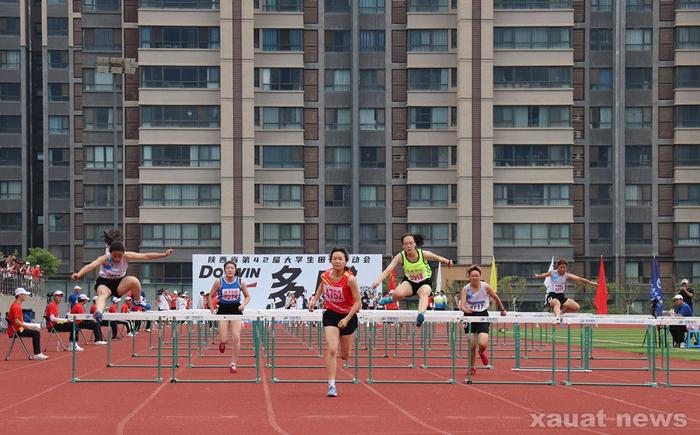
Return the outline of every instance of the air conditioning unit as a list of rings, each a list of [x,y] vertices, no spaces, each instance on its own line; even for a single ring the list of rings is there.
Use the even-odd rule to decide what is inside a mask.
[[[575,130],[574,133],[574,139],[584,139],[584,132],[580,130]]]
[[[572,156],[572,160],[575,161],[581,161],[585,158],[584,157],[583,153],[573,153]]]
[[[393,178],[396,179],[405,179],[406,177],[406,173],[404,172],[396,172],[398,173],[393,173]]]
[[[571,118],[573,122],[574,121],[583,121],[584,119],[584,118],[583,114],[572,114]]]
[[[581,170],[574,170],[573,172],[573,176],[576,178],[582,178],[584,176],[584,172]]]

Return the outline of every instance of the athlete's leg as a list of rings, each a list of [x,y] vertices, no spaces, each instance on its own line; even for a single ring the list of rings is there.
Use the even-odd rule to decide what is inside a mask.
[[[566,313],[571,312],[576,312],[580,310],[580,306],[577,302],[570,298],[562,305],[562,312]]]
[[[429,305],[429,297],[432,291],[431,285],[425,284],[419,288],[417,293],[419,297],[418,312],[422,313],[426,311]]]
[[[352,352],[352,348],[355,338],[355,332],[351,333],[353,334],[343,335],[340,336],[340,350],[339,355],[341,359],[347,361],[350,357]]]
[[[327,345],[326,362],[327,373],[329,381],[335,382],[337,365],[336,360],[339,344],[340,331],[338,327],[331,326],[324,327]]]
[[[131,290],[133,302],[139,305],[141,298],[141,283],[136,277],[132,276],[125,276],[121,281],[117,289],[118,297],[120,297],[126,294]],[[99,304],[98,307],[99,310]]]
[[[96,290],[98,298],[96,302],[96,311],[103,312],[105,307],[106,300],[111,296],[111,292],[109,288],[105,285],[99,285]]]
[[[553,297],[549,303],[549,304],[555,316],[555,317],[559,317],[561,314],[561,305],[560,301]]]
[[[219,338],[221,343],[225,343],[228,339],[229,323],[230,322],[226,320],[222,320],[220,321],[219,322]]]
[[[232,327],[232,357],[231,364],[235,366],[236,365],[240,349],[240,338],[242,323],[242,321],[238,320],[231,321]]]
[[[471,334],[470,357],[470,361],[472,369],[473,371],[475,368],[475,362],[477,346],[477,339],[478,334],[474,333]]]
[[[380,305],[384,305],[392,302],[393,301],[398,301],[403,298],[412,297],[412,288],[410,282],[402,281],[397,287],[390,295],[382,297],[379,302]]]

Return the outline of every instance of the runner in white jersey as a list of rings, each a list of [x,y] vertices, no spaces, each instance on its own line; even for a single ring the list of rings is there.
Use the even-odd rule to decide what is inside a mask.
[[[485,317],[489,316],[488,309],[490,299],[493,299],[500,311],[501,316],[506,316],[506,310],[498,296],[489,285],[481,280],[481,270],[478,266],[474,265],[468,269],[467,274],[469,278],[469,283],[463,287],[460,293],[460,308],[466,316]],[[472,322],[471,324],[465,323],[465,334],[469,334],[470,329],[472,334],[470,359],[471,361],[471,375],[476,375],[475,360],[477,342],[479,347],[478,352],[482,362],[486,367],[490,363],[485,353],[489,337],[490,324],[487,322]]]
[[[564,259],[559,259],[556,266],[556,270],[550,271],[540,274],[535,275],[535,278],[540,279],[550,278],[550,285],[547,289],[546,301],[545,304],[551,307],[555,316],[558,317],[563,313],[570,312],[575,312],[580,310],[580,305],[575,301],[565,296],[566,287],[568,280],[591,286],[596,286],[597,284],[585,278],[577,276],[568,272],[568,262]]]
[[[95,286],[98,298],[96,302],[96,309],[94,316],[97,321],[101,321],[106,301],[109,297],[120,297],[131,291],[134,303],[138,305],[144,305],[141,301],[141,284],[137,277],[126,275],[129,261],[151,260],[168,257],[173,253],[173,248],[161,253],[138,253],[125,250],[121,234],[117,229],[105,232],[104,239],[109,248],[107,252],[71,275],[73,280],[79,280],[92,270],[99,267],[99,271]]]

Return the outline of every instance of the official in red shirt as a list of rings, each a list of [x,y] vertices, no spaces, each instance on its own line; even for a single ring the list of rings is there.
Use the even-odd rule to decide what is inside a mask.
[[[73,330],[73,323],[64,318],[59,318],[59,306],[64,295],[62,291],[58,290],[53,293],[52,301],[47,305],[44,316],[46,320],[47,331],[62,332],[69,332],[69,339],[70,343],[68,347],[68,350],[82,351],[83,349],[77,344]]]
[[[108,343],[103,340],[101,329],[100,325],[93,320],[78,320],[76,321],[78,328],[83,329],[87,329],[93,331],[94,336],[96,345],[104,345]],[[81,294],[78,299],[78,303],[75,304],[71,310],[71,314],[85,314],[85,310],[84,305],[89,299],[87,295]]]
[[[31,294],[23,288],[17,288],[15,291],[15,301],[10,307],[7,317],[8,328],[7,329],[8,336],[11,337],[16,333],[21,337],[28,337],[32,338],[33,349],[34,353],[33,360],[45,360],[49,358],[41,352],[40,339],[40,324],[36,323],[25,322],[23,317],[22,304],[28,297]]]
[[[127,331],[127,336],[131,337],[133,335],[131,332],[131,326],[130,322],[126,321],[111,321],[112,325],[117,326],[112,328],[113,336],[112,334],[112,339],[118,339],[117,332],[118,325],[124,325]],[[112,302],[108,310],[109,313],[118,313],[117,308],[121,298],[113,297]],[[128,306],[127,309],[128,311]]]

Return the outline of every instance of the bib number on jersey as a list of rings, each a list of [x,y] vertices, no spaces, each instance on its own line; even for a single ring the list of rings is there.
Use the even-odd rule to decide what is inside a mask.
[[[425,278],[423,272],[417,272],[415,273],[409,273],[408,276],[408,280],[413,282],[416,283],[422,282]]]
[[[343,295],[342,288],[337,287],[333,287],[327,286],[325,289],[324,295],[326,300],[332,302],[340,302],[344,300]]]
[[[240,290],[238,289],[224,289],[222,292],[223,299],[228,300],[234,300],[239,299],[240,295]]]

